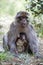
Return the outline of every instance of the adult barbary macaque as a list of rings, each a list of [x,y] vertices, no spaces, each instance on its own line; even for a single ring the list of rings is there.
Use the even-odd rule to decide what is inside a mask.
[[[4,48],[8,48],[8,50],[9,50],[13,53],[14,51],[17,55],[18,54],[18,50],[16,46],[16,41],[18,37],[20,34],[20,33],[24,33],[26,36],[28,43],[27,42],[27,47],[26,48],[29,53],[29,48],[31,50],[33,54],[37,57],[39,56],[38,53],[39,50],[38,47],[39,46],[37,37],[36,33],[33,28],[29,23],[29,14],[28,13],[24,11],[19,11],[21,12],[18,12],[15,18],[15,21],[11,23],[13,24],[10,25],[10,28],[7,34],[4,36],[3,41],[3,46]],[[22,45],[24,48],[26,47]],[[23,50],[22,49],[22,51],[23,51]]]

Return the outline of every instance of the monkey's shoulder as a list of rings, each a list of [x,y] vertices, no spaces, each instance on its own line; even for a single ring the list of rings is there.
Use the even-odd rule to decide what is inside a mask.
[[[10,26],[10,27],[14,27],[12,28],[16,27],[16,25],[13,21]]]
[[[33,30],[34,29],[33,25],[30,24],[30,26]]]
[[[17,26],[13,21],[10,26],[10,30],[14,30],[17,29]]]
[[[28,27],[28,29],[33,30],[34,30],[34,29],[33,25],[29,24]]]

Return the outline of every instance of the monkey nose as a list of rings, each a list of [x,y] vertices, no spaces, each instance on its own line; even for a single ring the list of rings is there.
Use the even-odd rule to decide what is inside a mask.
[[[25,27],[26,25],[26,23],[22,23],[22,26]]]
[[[22,23],[25,25],[27,21],[25,20],[24,19]]]

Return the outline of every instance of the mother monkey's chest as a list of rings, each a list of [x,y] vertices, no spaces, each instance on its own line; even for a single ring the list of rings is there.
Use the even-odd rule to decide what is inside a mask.
[[[14,31],[14,35],[13,36],[15,40],[16,42],[16,40],[20,35],[20,33],[22,33],[26,35],[27,38],[29,33],[28,32],[28,27],[24,28],[18,27],[14,27],[16,28],[12,31]]]
[[[28,27],[25,28],[21,28],[19,27],[19,28],[16,28],[16,33],[15,33],[18,36],[20,35],[20,33],[26,34],[27,37],[27,34],[30,34],[28,33]],[[16,33],[17,33],[17,34]]]

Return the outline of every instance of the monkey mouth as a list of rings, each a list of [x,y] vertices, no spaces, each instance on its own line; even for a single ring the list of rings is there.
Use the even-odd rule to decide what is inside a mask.
[[[23,23],[21,25],[22,27],[26,27],[27,25]]]

